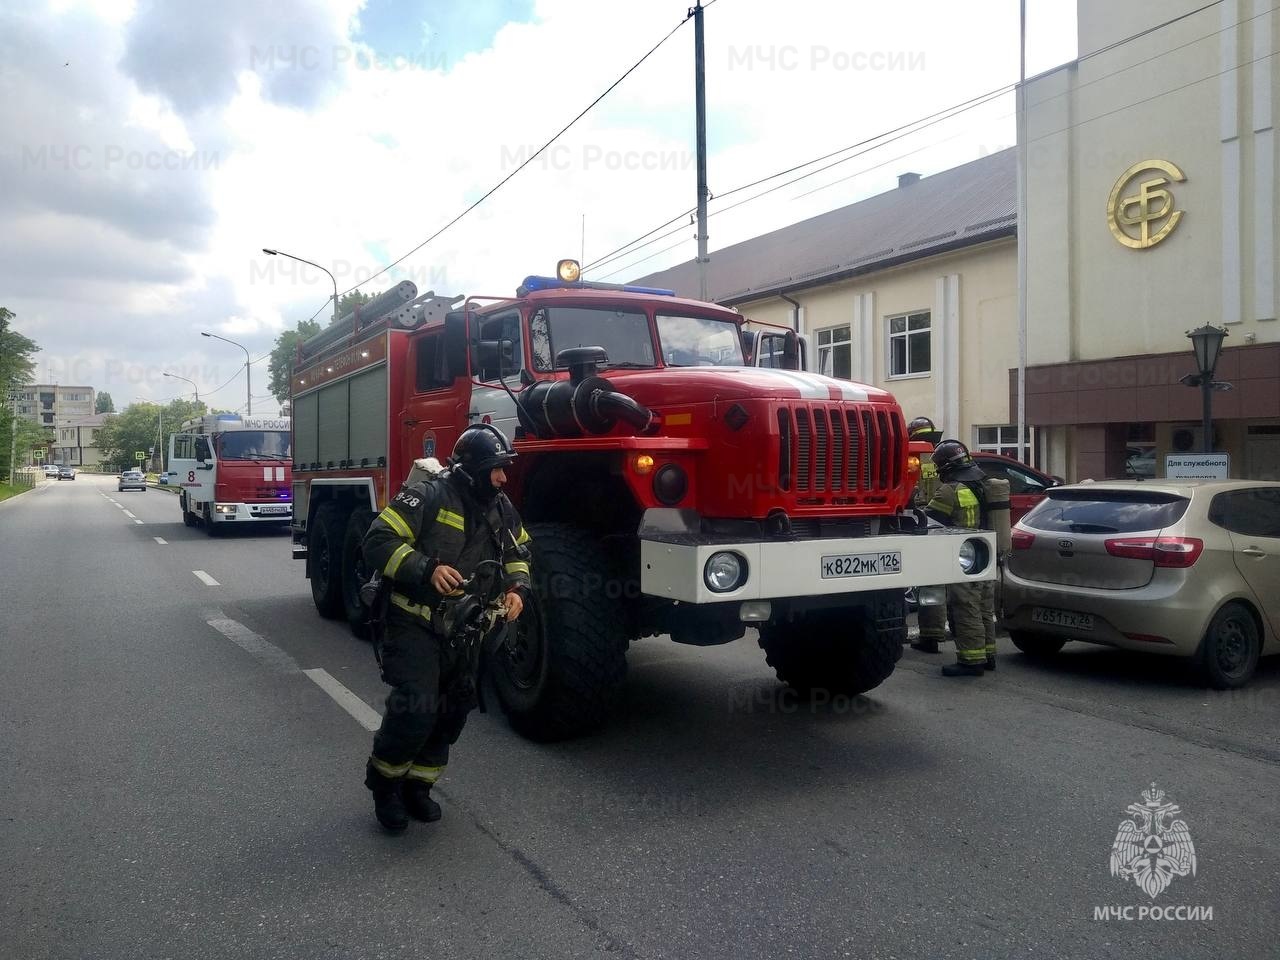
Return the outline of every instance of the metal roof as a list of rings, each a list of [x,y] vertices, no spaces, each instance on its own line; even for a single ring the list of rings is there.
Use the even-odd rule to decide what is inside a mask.
[[[893,190],[710,253],[708,272],[708,299],[727,304],[739,303],[806,288],[916,260],[966,246],[1016,234],[1016,148],[1011,148],[906,184]],[[696,297],[699,291],[697,261],[691,261],[627,282],[673,289],[679,296]]]

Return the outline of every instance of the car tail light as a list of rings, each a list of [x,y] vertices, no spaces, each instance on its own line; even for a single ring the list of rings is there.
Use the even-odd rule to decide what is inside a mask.
[[[1136,537],[1108,539],[1104,543],[1108,554],[1115,557],[1153,561],[1156,567],[1175,568],[1189,568],[1194,564],[1203,551],[1203,541],[1197,538],[1177,537]]]
[[[1035,539],[1035,535],[1024,530],[1014,529],[1011,535],[1011,540],[1013,549],[1018,550],[1023,550],[1030,549],[1034,543]]]

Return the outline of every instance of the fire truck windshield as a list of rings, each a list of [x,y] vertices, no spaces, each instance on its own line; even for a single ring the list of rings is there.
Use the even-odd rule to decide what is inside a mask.
[[[745,363],[738,325],[733,321],[658,313],[656,319],[664,362],[670,366],[741,366]]]
[[[606,350],[610,366],[655,367],[655,357],[648,320],[644,312],[574,307],[543,307],[535,311],[530,320],[533,369],[544,372],[564,368],[564,364],[554,362],[562,350],[581,346],[598,346]]]
[[[280,431],[238,430],[224,432],[217,435],[217,456],[223,460],[291,460],[291,437],[289,432]]]

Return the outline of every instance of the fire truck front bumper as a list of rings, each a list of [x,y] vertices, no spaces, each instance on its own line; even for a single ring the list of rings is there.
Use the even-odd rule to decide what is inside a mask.
[[[640,532],[641,550],[640,591],[646,595],[697,604],[839,595],[995,580],[997,573],[995,534],[986,531],[937,529],[925,535],[902,533],[831,539],[745,540],[709,536],[688,530],[661,529],[665,525],[653,523],[649,511]]]

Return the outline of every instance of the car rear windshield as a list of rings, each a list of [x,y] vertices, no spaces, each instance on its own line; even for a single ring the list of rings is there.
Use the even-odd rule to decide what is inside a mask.
[[[1105,534],[1139,532],[1162,529],[1180,521],[1190,501],[1178,495],[1155,492],[1133,491],[1050,490],[1047,497],[1022,519],[1022,525],[1044,531],[1083,534]]]

